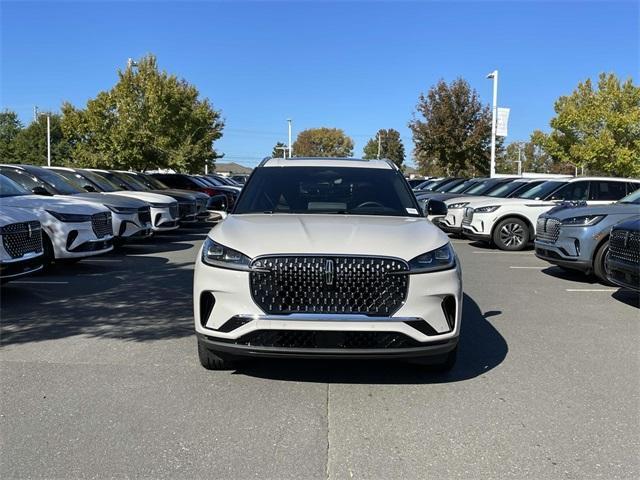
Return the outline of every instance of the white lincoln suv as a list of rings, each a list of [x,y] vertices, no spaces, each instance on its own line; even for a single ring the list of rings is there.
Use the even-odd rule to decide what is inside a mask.
[[[359,358],[408,358],[448,370],[455,362],[462,312],[462,292],[461,271],[457,257],[446,235],[426,219],[427,212],[421,212],[407,182],[393,163],[379,160],[295,158],[264,160],[254,171],[243,190],[233,211],[209,232],[196,261],[194,280],[194,313],[200,361],[205,368],[217,370],[236,357]],[[426,208],[436,208],[433,201]]]

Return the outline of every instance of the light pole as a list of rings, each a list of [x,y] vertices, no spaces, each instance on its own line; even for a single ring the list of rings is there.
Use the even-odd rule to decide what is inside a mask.
[[[288,157],[291,158],[292,146],[292,121],[291,119],[287,119],[288,125]]]
[[[497,103],[498,81],[498,72],[499,71],[495,70],[486,76],[487,79],[492,78],[493,80],[493,94],[492,117],[491,147],[490,175],[490,177],[495,177],[495,166],[496,144],[496,132],[497,110]]]
[[[47,123],[47,166],[51,168],[51,144],[50,121],[50,113],[46,113]],[[38,108],[36,105],[34,108],[34,118],[36,122],[40,116],[45,114],[38,112]]]

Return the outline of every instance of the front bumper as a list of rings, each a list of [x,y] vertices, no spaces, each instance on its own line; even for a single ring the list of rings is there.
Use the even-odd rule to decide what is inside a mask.
[[[462,227],[463,209],[450,209],[445,217],[439,222],[438,227],[447,233],[451,233],[458,234],[462,233]]]
[[[113,249],[113,235],[108,235],[98,239],[92,228],[91,222],[80,222],[76,223],[66,222],[57,222],[53,223],[44,221],[42,226],[52,243],[55,259],[63,259],[82,258],[108,252]]]
[[[291,355],[307,357],[319,356],[364,358],[385,357],[413,357],[445,354],[454,348],[458,340],[462,315],[462,286],[459,267],[452,270],[410,276],[406,302],[390,317],[373,317],[359,314],[310,314],[266,315],[253,301],[250,290],[249,273],[212,267],[197,261],[194,277],[194,321],[196,333],[213,350],[241,355],[262,356],[278,356]],[[394,335],[401,339],[400,343],[389,342],[385,348],[350,348],[348,343],[335,340],[340,348],[327,348],[331,343],[320,343],[312,348],[298,348],[294,346],[275,346],[246,342],[252,333],[277,332],[305,332],[310,335],[321,334],[349,335],[368,334],[374,336],[382,334]],[[214,300],[208,304],[201,300],[209,296]],[[229,323],[239,318],[237,324],[229,327]],[[445,300],[453,305],[445,309]],[[395,349],[394,345],[405,345]]]
[[[606,262],[607,279],[616,285],[636,291],[640,291],[640,265],[625,262],[607,257]]]
[[[466,219],[461,221],[463,235],[471,239],[486,242],[491,242],[491,233],[494,222],[492,218],[490,218],[490,214],[478,214],[474,213],[473,217],[470,221]]]
[[[14,279],[37,272],[43,268],[43,256],[42,251],[25,255],[19,259],[3,260],[0,264],[0,278],[3,282],[10,279]]]
[[[170,212],[169,208],[163,207],[153,207],[152,205],[151,209],[152,226],[152,230],[160,232],[165,231],[170,231],[179,228],[179,223],[178,218],[173,217]]]
[[[574,239],[564,239],[560,236],[554,244],[546,241],[535,240],[534,244],[535,248],[535,256],[552,264],[580,271],[587,272],[592,270],[591,258],[581,258],[578,253]]]

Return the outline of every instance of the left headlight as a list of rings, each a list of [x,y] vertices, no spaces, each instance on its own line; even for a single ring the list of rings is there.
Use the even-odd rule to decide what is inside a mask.
[[[605,218],[605,215],[588,215],[586,216],[580,216],[572,217],[562,220],[561,224],[564,226],[590,226],[594,225],[598,223]]]
[[[460,209],[468,205],[471,202],[459,202],[457,203],[447,204],[448,209]]]
[[[250,266],[251,259],[245,255],[237,251],[220,244],[207,237],[203,245],[202,252],[202,259],[203,263],[212,266],[229,269],[246,271],[250,270],[249,264]]]
[[[409,261],[410,273],[414,273],[431,272],[451,269],[456,266],[455,254],[450,243],[448,243],[439,248],[418,256]]]
[[[50,214],[57,219],[62,222],[71,223],[77,223],[91,221],[91,215],[80,214],[64,213],[54,211],[50,210],[45,210]]]

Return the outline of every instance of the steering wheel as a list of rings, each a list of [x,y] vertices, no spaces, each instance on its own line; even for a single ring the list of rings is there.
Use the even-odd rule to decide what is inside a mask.
[[[381,203],[374,201],[366,201],[356,206],[355,209],[357,209],[374,206],[375,207],[386,208]]]

